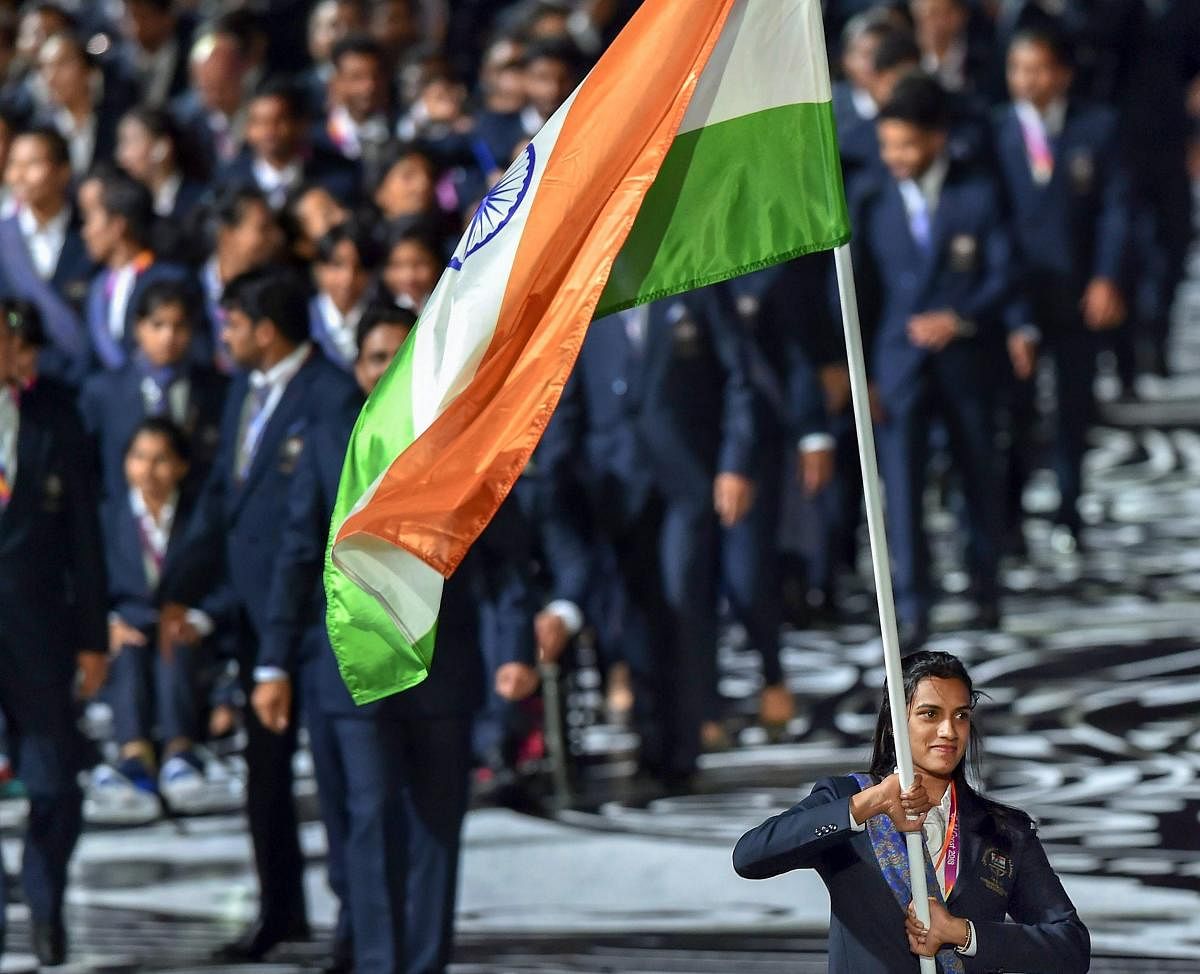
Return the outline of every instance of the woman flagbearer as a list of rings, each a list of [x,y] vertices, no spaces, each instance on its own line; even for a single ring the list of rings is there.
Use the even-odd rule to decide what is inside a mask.
[[[1090,937],[1046,857],[1032,821],[1025,813],[985,799],[968,781],[967,766],[978,781],[979,740],[972,716],[978,695],[963,664],[946,653],[920,652],[903,660],[909,734],[915,772],[913,787],[902,792],[899,783],[886,693],[878,719],[870,773],[822,779],[802,802],[743,835],[733,852],[734,869],[745,879],[764,879],[798,868],[815,868],[830,891],[831,911],[828,970],[850,974],[888,974],[919,969],[917,955],[936,956],[940,972],[1019,970],[1027,972],[1085,972],[1090,962]],[[926,929],[913,911],[904,832],[924,830],[931,919]]]

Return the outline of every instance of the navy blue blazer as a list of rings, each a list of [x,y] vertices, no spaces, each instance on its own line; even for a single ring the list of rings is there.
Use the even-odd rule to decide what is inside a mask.
[[[112,338],[108,323],[110,296],[107,292],[109,270],[101,269],[93,278],[87,298],[86,321],[96,367],[111,370],[119,369],[129,360],[136,346],[135,330],[138,305],[143,294],[150,285],[164,280],[187,281],[190,272],[181,265],[156,260],[138,274],[126,306],[123,332],[119,343]]]
[[[84,435],[70,391],[50,380],[41,379],[20,396],[17,471],[12,498],[0,514],[0,643],[4,657],[0,664],[5,679],[32,689],[71,683],[75,672],[75,653],[82,649],[105,651],[107,647],[104,558],[98,521],[95,478],[88,466]]]
[[[221,615],[243,608],[258,638],[267,631],[267,604],[274,562],[278,556],[291,480],[296,472],[310,432],[323,418],[355,415],[361,399],[358,388],[351,379],[315,349],[287,387],[264,430],[254,458],[243,481],[236,478],[236,458],[242,416],[249,388],[249,374],[239,373],[231,383],[224,411],[218,456],[204,490],[196,544],[204,549],[216,538],[224,551],[230,588],[216,593],[200,579],[200,592],[190,585],[181,584],[183,602],[200,603]],[[254,647],[243,645],[243,654],[253,653]]]
[[[21,234],[16,216],[0,221],[0,251],[5,255],[0,264],[0,297],[18,298],[31,302],[39,309],[47,335],[48,344],[39,354],[39,369],[42,374],[74,386],[80,385],[88,373],[91,363],[91,352],[84,322],[83,311],[95,269],[81,237],[78,221],[73,218],[68,227],[62,251],[52,276],[44,282],[37,274],[32,257]]]
[[[1105,277],[1119,283],[1124,281],[1130,234],[1129,185],[1119,152],[1116,114],[1104,107],[1071,101],[1060,134],[1050,143],[1056,162],[1051,180],[1042,186],[1034,181],[1018,116],[1011,105],[998,110],[994,121],[997,156],[1018,255],[1023,272],[1040,287],[1055,286],[1080,295],[1092,277]],[[1044,327],[1055,323],[1037,322]]]
[[[127,493],[107,500],[101,508],[105,558],[107,569],[109,610],[119,615],[124,622],[152,639],[157,629],[159,612],[163,604],[169,600],[164,594],[172,590],[172,580],[181,573],[189,526],[198,511],[196,493],[181,490],[160,579],[152,585],[146,573],[139,527]]]
[[[724,289],[711,288],[651,304],[646,329],[640,350],[628,339],[624,318],[617,314],[592,323],[559,405],[539,447],[539,460],[553,482],[575,478],[589,490],[597,517],[608,523],[631,523],[656,489],[667,497],[711,504],[712,480],[719,471],[753,476],[757,407],[754,389],[748,375],[748,338]]]
[[[929,252],[923,251],[913,239],[904,203],[896,181],[886,174],[864,186],[854,202],[856,237],[856,271],[868,305],[877,302],[880,309],[871,347],[872,376],[885,399],[912,386],[931,351],[912,344],[907,333],[909,317],[920,313],[949,310],[975,325],[975,337],[958,338],[939,354],[959,355],[983,342],[1002,324],[1014,329],[1028,322],[1028,315],[1013,298],[1014,255],[997,188],[987,173],[951,163],[932,222]]]
[[[99,372],[89,378],[80,394],[80,407],[85,427],[95,443],[105,495],[122,497],[126,487],[123,468],[125,451],[136,428],[146,416],[145,403],[141,389],[143,374],[136,362],[131,361],[115,372]],[[188,403],[182,427],[189,440],[192,454],[189,482],[203,483],[215,459],[218,447],[228,379],[207,368],[194,367],[187,370],[189,389]]]
[[[996,813],[969,789],[960,786],[958,798],[962,851],[960,872],[946,904],[951,914],[972,920],[979,944],[975,957],[962,959],[967,972],[1002,970],[1072,974],[1089,970],[1091,937],[1049,863],[1031,820],[1021,812]],[[849,799],[861,789],[852,777],[819,780],[805,800],[743,835],[733,853],[734,869],[745,879],[766,879],[798,868],[815,868],[828,889],[831,903],[829,971],[841,974],[893,974],[919,970],[919,960],[909,951],[902,910],[879,867],[867,832],[850,830]]]
[[[355,706],[342,680],[327,637],[322,572],[337,490],[354,418],[327,420],[312,427],[289,491],[288,508],[268,598],[268,625],[257,661],[261,665],[277,666],[295,675],[300,665],[318,667],[320,699],[312,702],[327,713],[363,715],[378,712],[393,717],[469,715],[479,708],[485,700],[485,674],[508,662],[534,663],[532,620],[534,609],[528,578],[529,526],[514,498],[505,502],[444,588],[432,667],[424,683],[363,709]]]
[[[220,164],[217,156],[216,141],[213,131],[209,123],[207,110],[194,90],[186,90],[170,101],[169,110],[179,126],[186,134],[190,146],[198,155],[201,170],[205,175],[215,173]]]

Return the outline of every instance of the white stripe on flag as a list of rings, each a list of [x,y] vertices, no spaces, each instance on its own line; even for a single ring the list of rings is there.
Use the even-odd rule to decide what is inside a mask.
[[[424,309],[414,336],[412,376],[412,412],[415,438],[420,436],[470,384],[494,334],[509,279],[530,210],[544,171],[575,98],[574,92],[534,138],[533,175],[519,208],[508,216],[509,221],[489,243],[468,254],[473,232],[469,228],[453,257],[461,262],[461,269],[447,268]],[[519,166],[510,172],[518,182],[522,173]]]
[[[767,109],[802,103],[830,102],[831,94],[820,9],[817,0],[737,0],[699,82],[678,133],[682,134]]]

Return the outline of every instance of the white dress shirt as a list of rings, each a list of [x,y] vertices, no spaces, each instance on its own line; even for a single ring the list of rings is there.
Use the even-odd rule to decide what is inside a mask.
[[[71,168],[77,178],[82,178],[91,167],[95,153],[97,130],[97,117],[95,112],[90,112],[83,121],[77,121],[71,113],[61,108],[54,116],[55,126],[68,144]]]
[[[365,303],[361,302],[344,314],[338,309],[333,300],[326,292],[320,292],[317,297],[318,309],[337,350],[344,361],[352,363],[356,360],[358,352],[357,343],[357,329],[365,310]]]
[[[65,244],[70,217],[69,207],[64,206],[60,212],[44,224],[39,224],[29,207],[21,206],[17,214],[18,226],[31,257],[36,271],[43,280],[48,280],[54,275]]]
[[[923,208],[927,214],[931,223],[936,212],[949,167],[949,160],[944,156],[939,156],[922,175],[915,180],[907,180],[897,184],[909,219]]]
[[[107,323],[110,335],[119,345],[124,336],[129,303],[138,277],[138,267],[133,261],[114,272],[108,285],[111,289],[108,307],[108,318]]]
[[[140,529],[139,533],[143,548],[143,563],[150,588],[156,587],[161,579],[161,565],[166,556],[175,524],[179,495],[178,489],[163,506],[157,519],[150,511],[141,492],[133,486],[129,491],[129,504]],[[216,629],[211,617],[200,609],[192,608],[186,611],[185,618],[203,639],[210,635]]]
[[[182,176],[178,173],[172,173],[155,193],[154,206],[155,214],[161,218],[169,217],[174,210],[179,191],[182,185]]]
[[[256,157],[253,162],[253,176],[258,187],[268,199],[272,207],[277,210],[285,205],[289,193],[301,184],[303,175],[301,163],[296,160],[282,168],[277,168],[265,160]]]

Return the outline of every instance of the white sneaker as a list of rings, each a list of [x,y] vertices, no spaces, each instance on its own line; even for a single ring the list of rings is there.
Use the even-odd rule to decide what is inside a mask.
[[[173,809],[186,812],[190,810],[189,806],[194,806],[205,790],[206,780],[202,769],[182,756],[176,755],[165,762],[159,774],[159,789],[164,798]]]
[[[84,802],[84,818],[88,823],[106,825],[130,825],[145,824],[155,820],[161,815],[161,802],[156,794],[136,786],[133,781],[111,766],[106,764],[99,766],[93,771]]]

